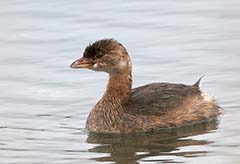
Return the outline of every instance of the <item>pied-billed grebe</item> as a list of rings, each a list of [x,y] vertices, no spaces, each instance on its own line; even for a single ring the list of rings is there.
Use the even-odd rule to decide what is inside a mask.
[[[88,117],[86,126],[88,130],[92,132],[109,133],[121,133],[144,132],[151,131],[157,129],[174,127],[196,122],[207,120],[214,118],[219,114],[219,107],[211,98],[203,95],[199,88],[200,79],[193,85],[176,84],[168,83],[155,83],[142,86],[137,88],[131,89],[132,85],[132,66],[130,58],[127,51],[123,45],[113,39],[104,39],[95,42],[86,47],[83,57],[75,61],[71,64],[71,68],[87,68],[96,71],[101,71],[109,73],[109,79],[106,91],[101,99],[99,100],[90,113]]]

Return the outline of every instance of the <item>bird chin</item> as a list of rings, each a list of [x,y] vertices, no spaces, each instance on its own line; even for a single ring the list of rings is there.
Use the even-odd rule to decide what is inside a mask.
[[[99,63],[95,63],[91,69],[91,70],[99,72],[106,72],[102,67],[101,69],[101,65]]]

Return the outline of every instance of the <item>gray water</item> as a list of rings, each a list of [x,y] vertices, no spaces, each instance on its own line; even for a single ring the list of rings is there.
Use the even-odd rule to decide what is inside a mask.
[[[197,163],[207,162],[212,164],[227,163],[235,164],[240,163],[240,58],[240,1],[234,0],[203,0],[199,1],[189,0],[171,0],[167,1],[151,0],[114,1],[101,0],[86,1],[68,0],[43,0],[39,1],[23,0],[1,0],[0,5],[0,127],[0,164],[7,164],[65,164],[116,163],[120,164]],[[221,106],[223,110],[218,122],[212,122],[151,134],[116,136],[107,136],[89,135],[85,128],[85,124],[88,114],[95,103],[103,94],[107,80],[107,74],[85,70],[72,70],[68,67],[73,61],[81,56],[85,46],[96,40],[109,37],[117,39],[126,46],[131,56],[133,64],[134,87],[153,82],[171,82],[193,84],[200,76],[205,75],[201,85],[202,90],[215,98]]]

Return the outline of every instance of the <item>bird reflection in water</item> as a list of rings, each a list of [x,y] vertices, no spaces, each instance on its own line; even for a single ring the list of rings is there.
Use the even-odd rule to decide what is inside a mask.
[[[185,137],[208,133],[212,132],[217,129],[218,121],[214,119],[210,121],[198,123],[177,128],[161,130],[156,132],[146,133],[118,135],[116,134],[102,134],[90,133],[87,139],[87,142],[93,144],[97,144],[97,146],[94,145],[94,147],[88,150],[89,152],[106,153],[111,154],[108,156],[96,158],[92,158],[92,160],[103,162],[115,162],[118,164],[138,164],[140,160],[143,161],[150,161],[166,163],[181,163],[181,161],[176,161],[176,157],[175,159],[174,156],[193,157],[207,154],[209,152],[205,150],[182,152],[178,151],[180,147],[186,146],[201,145],[205,145],[213,142],[206,140],[198,140]],[[146,157],[153,157],[155,156],[154,160],[147,160]],[[171,158],[163,158],[170,155]],[[161,156],[164,156],[162,159]]]

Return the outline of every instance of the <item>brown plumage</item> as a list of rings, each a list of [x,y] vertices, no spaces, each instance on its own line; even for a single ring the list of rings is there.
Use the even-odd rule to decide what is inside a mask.
[[[168,83],[157,83],[145,85],[137,88],[131,89],[132,85],[132,67],[130,58],[126,50],[123,45],[112,39],[104,39],[91,44],[86,48],[82,58],[79,59],[72,63],[71,68],[88,68],[95,71],[103,71],[109,73],[109,80],[106,91],[103,96],[94,107],[89,115],[86,126],[88,130],[93,132],[110,133],[122,133],[143,132],[185,125],[186,124],[209,120],[216,117],[219,113],[219,108],[212,98],[202,94],[199,87],[200,79],[193,85],[176,84]]]

